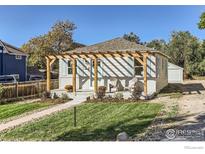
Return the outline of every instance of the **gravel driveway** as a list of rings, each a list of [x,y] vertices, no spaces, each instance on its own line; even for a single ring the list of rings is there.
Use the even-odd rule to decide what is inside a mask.
[[[169,123],[168,123],[161,119],[162,120],[156,120],[147,132],[143,140],[152,140],[175,141],[205,141],[205,81],[203,80],[188,80],[190,81],[185,81],[183,85],[182,86],[183,92],[183,96],[179,98],[176,98],[170,99],[170,97],[160,97],[153,100],[150,102],[163,102],[163,103],[167,109],[170,109],[173,105],[177,105],[179,110],[178,113],[177,117]]]

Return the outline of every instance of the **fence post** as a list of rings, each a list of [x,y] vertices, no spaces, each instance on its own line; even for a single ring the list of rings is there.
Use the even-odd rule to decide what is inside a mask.
[[[39,82],[38,80],[37,85],[38,97],[40,97],[40,80]]]
[[[19,85],[18,87],[18,82],[16,82],[16,88],[15,86],[16,91],[15,89],[16,93],[16,94],[17,99],[19,95],[19,89],[18,91]]]
[[[74,120],[73,118],[74,122],[74,126],[75,128],[77,124],[76,115],[76,105],[74,108],[74,118],[73,116]]]

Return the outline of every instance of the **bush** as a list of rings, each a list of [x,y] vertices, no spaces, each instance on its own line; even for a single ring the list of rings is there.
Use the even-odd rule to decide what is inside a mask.
[[[54,94],[50,97],[53,99],[58,99],[59,98],[57,94],[56,93],[52,93]]]
[[[61,99],[64,100],[70,100],[70,99],[67,94],[63,93],[62,92]]]
[[[50,98],[51,95],[50,92],[43,92],[42,95],[42,99],[44,100]]]
[[[72,92],[73,90],[73,86],[71,85],[67,85],[63,88],[69,92]]]
[[[121,100],[123,99],[123,93],[119,92],[115,93],[113,97],[116,99]]]
[[[143,92],[143,84],[139,81],[137,82],[136,82],[132,91],[132,99],[137,100],[139,100],[142,92]]]
[[[3,86],[3,85],[0,84],[0,98],[4,97],[3,96],[4,90],[5,90]]]
[[[99,86],[98,89],[97,97],[100,99],[101,99],[105,96],[106,90],[107,88],[104,86]]]

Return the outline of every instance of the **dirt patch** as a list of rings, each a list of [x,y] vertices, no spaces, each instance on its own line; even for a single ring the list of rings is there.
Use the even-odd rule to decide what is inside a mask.
[[[184,83],[180,85],[182,87],[176,87],[182,90],[180,97],[170,97],[174,93],[169,90],[171,89],[175,89],[171,86],[169,86],[168,91],[171,95],[159,95],[156,99],[149,101],[153,103],[156,102],[161,102],[165,107],[165,113],[173,113],[169,115],[165,116],[167,117],[160,116],[156,119],[150,127],[147,132],[141,140],[152,140],[179,141],[205,141],[205,80],[189,80],[184,82]],[[175,133],[173,138],[169,139],[166,135],[168,129]]]

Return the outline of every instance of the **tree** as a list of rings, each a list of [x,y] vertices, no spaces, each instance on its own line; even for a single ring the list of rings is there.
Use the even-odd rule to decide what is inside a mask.
[[[140,41],[140,40],[139,36],[138,36],[132,32],[128,33],[130,34],[124,34],[123,38],[132,42],[136,42],[138,44],[142,44]]]
[[[71,22],[67,20],[68,21],[59,21],[54,24],[51,28],[51,29],[47,34],[43,35],[33,38],[26,43],[21,47],[23,51],[24,51],[29,54],[28,62],[28,66],[35,66],[39,68],[45,68],[46,66],[45,56],[49,54],[55,54],[72,49],[73,49],[73,42],[72,35],[73,37],[73,32],[76,28],[76,26]]]
[[[205,29],[205,12],[203,12],[200,17],[200,20],[198,24],[198,28],[201,29]]]
[[[177,65],[178,65],[184,68],[184,76],[186,79],[189,74],[191,75],[199,73],[198,72],[198,65],[200,61],[201,57],[200,56],[200,44],[198,39],[192,35],[188,31],[182,32],[184,31],[180,31],[178,32],[172,32],[170,41],[168,44],[168,54],[171,58],[171,61]]]
[[[205,75],[205,40],[203,40],[201,47],[201,60],[203,61],[200,62],[198,67],[200,72],[200,75]],[[201,29],[205,29],[205,12],[203,12],[200,17],[200,20],[198,24],[198,28]]]
[[[160,40],[156,39],[154,40],[153,40],[147,43],[146,44],[147,47],[154,48],[156,50],[161,51],[166,53],[167,49],[167,45],[165,40],[161,39]]]
[[[200,75],[204,76],[205,74],[205,59],[203,59],[203,61],[199,63],[199,65],[198,68],[199,66]]]
[[[198,67],[199,71],[199,75],[205,75],[205,40],[203,40],[201,44],[201,48],[200,52],[201,58],[200,57],[201,61],[202,62],[200,62]]]

